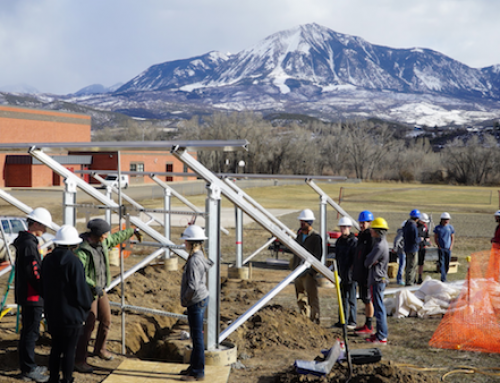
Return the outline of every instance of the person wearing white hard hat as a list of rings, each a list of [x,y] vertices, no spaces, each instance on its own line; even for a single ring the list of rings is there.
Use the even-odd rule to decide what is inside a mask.
[[[39,337],[39,328],[43,311],[43,300],[41,296],[41,268],[42,260],[38,245],[38,239],[46,232],[47,228],[52,226],[52,218],[50,213],[47,209],[39,207],[27,215],[27,221],[28,231],[20,231],[14,243],[16,250],[15,273],[15,302],[21,307],[22,317],[20,339],[18,345],[18,354],[22,379],[39,382],[46,382],[50,378],[43,373],[47,371],[46,367],[37,366],[35,359],[35,344]]]
[[[500,245],[500,210],[499,210],[494,213],[495,218],[496,223],[497,221],[497,226],[495,230],[494,236],[491,240],[491,243],[496,243],[494,244]]]
[[[320,324],[320,310],[317,281],[316,278],[317,273],[314,269],[310,268],[295,279],[295,286],[297,302],[301,314],[307,317],[315,323]],[[317,259],[321,260],[323,251],[322,246],[322,237],[313,229],[312,225],[315,219],[313,212],[309,209],[305,209],[300,214],[298,218],[300,222],[300,228],[297,232],[296,241]],[[294,255],[292,261],[292,269],[294,269],[304,262],[300,257]]]
[[[429,232],[428,223],[430,222],[429,217],[426,213],[421,213],[421,217],[417,223],[417,227],[419,240],[418,261],[418,277],[417,284],[423,284],[423,278],[422,280],[425,258],[426,252],[426,248],[430,246],[430,236]]]
[[[351,218],[346,217],[342,217],[338,223],[341,235],[337,240],[335,244],[335,257],[338,267],[339,275],[341,280],[340,287],[345,317],[348,329],[353,331],[356,327],[357,315],[356,317],[357,306],[356,302],[357,298],[356,292],[357,288],[357,284],[353,277],[353,267],[356,254],[357,239],[354,234],[349,231],[352,226]],[[334,326],[338,328],[342,326],[340,319]]]
[[[181,305],[187,308],[187,313],[189,326],[193,347],[191,354],[189,367],[181,371],[182,381],[195,381],[204,380],[204,369],[205,365],[203,324],[204,314],[209,302],[209,293],[206,284],[206,274],[213,265],[212,261],[206,258],[203,247],[203,243],[207,238],[204,231],[200,226],[192,225],[186,228],[181,237],[185,242],[185,246],[189,255],[183,270],[180,295]]]
[[[86,319],[93,300],[91,291],[86,282],[84,269],[82,264],[74,252],[76,248],[82,241],[76,229],[69,225],[63,225],[57,232],[54,241],[56,248],[43,259],[42,266],[42,290],[44,298],[44,311],[49,333],[51,334],[51,350],[49,360],[50,383],[73,383],[73,375],[76,347],[83,324]],[[62,381],[60,377],[60,371],[62,371]]]
[[[446,212],[441,214],[440,220],[440,224],[434,228],[434,238],[436,245],[438,248],[439,260],[439,264],[441,276],[441,281],[446,282],[449,269],[449,265],[451,257],[451,253],[454,243],[455,231],[453,227],[449,222],[451,218],[450,214]]]
[[[111,227],[105,220],[97,218],[90,220],[87,224],[88,231],[80,235],[83,240],[75,251],[80,260],[84,265],[86,281],[92,292],[94,299],[77,346],[75,360],[75,370],[81,373],[93,373],[93,368],[87,364],[88,345],[97,320],[99,323],[93,351],[95,356],[108,361],[114,358],[113,354],[107,350],[107,341],[111,324],[111,311],[108,297],[105,290],[111,281],[109,258],[109,250],[135,235],[138,241],[142,241],[142,233],[137,229],[130,228],[110,234]]]

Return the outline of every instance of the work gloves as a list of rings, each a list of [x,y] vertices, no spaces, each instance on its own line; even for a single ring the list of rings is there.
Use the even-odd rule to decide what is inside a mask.
[[[136,238],[139,242],[142,242],[143,240],[143,235],[140,231],[140,230],[136,228],[134,231],[134,234]]]
[[[101,286],[96,286],[92,288],[92,292],[94,296],[95,295],[99,298],[103,296],[104,292]]]

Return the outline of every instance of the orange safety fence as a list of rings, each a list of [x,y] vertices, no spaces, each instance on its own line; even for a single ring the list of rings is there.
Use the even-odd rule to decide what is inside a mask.
[[[430,341],[428,345],[438,348],[495,353],[500,353],[500,248],[499,244],[493,244],[491,250],[479,252],[472,254],[466,279],[458,298],[452,302]]]
[[[128,249],[125,248],[125,244],[121,245],[123,246],[122,250],[123,258],[126,258],[130,256],[132,252],[130,249],[134,246],[130,243],[129,243],[127,247]],[[113,233],[113,234],[119,231],[119,226],[116,226],[111,229],[111,233]],[[120,250],[120,244],[114,247],[116,248],[119,253]],[[124,230],[126,229],[126,225],[124,224],[122,224],[122,229],[120,230]]]

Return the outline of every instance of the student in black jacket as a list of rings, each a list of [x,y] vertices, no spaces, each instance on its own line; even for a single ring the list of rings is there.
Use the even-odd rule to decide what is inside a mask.
[[[90,289],[86,283],[83,265],[79,259],[72,250],[82,241],[76,229],[69,225],[63,225],[58,231],[54,241],[56,248],[44,258],[42,265],[42,289],[44,297],[44,308],[49,332],[52,337],[51,351],[49,361],[50,378],[49,383],[72,383],[76,348],[83,324],[90,309],[93,299]],[[59,372],[61,368],[63,379],[59,381]]]
[[[42,259],[38,247],[38,237],[41,237],[52,224],[51,212],[43,208],[35,208],[27,217],[28,231],[20,231],[14,243],[16,250],[15,273],[15,301],[21,308],[22,318],[22,324],[18,346],[18,352],[21,377],[25,380],[32,380],[41,383],[48,382],[48,376],[43,374],[47,371],[46,367],[38,366],[35,361],[35,344],[39,337],[39,329],[43,311],[43,300],[40,294],[41,286],[41,269]]]
[[[342,217],[339,221],[338,225],[342,235],[336,240],[335,249],[336,259],[338,267],[340,279],[340,287],[345,318],[348,329],[353,330],[356,328],[356,322],[357,318],[356,313],[357,309],[356,300],[356,292],[357,284],[353,277],[353,269],[356,253],[357,239],[354,234],[349,231],[352,226],[351,218],[346,217]],[[341,327],[340,319],[334,326]]]

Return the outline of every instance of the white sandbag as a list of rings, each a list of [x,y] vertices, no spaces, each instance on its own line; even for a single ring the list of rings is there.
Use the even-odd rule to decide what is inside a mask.
[[[396,314],[397,304],[397,299],[395,298],[385,298],[384,300],[384,304],[386,308],[386,311],[388,316],[392,316]]]
[[[397,302],[395,313],[397,318],[400,318],[407,317],[410,311],[410,310],[406,303],[406,299],[405,294],[404,295],[405,290],[400,290],[396,295],[396,304]]]

